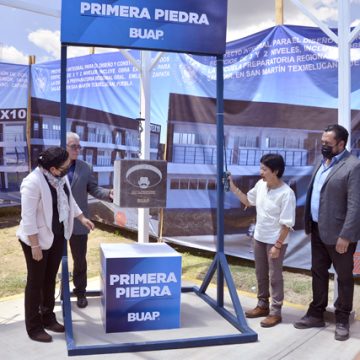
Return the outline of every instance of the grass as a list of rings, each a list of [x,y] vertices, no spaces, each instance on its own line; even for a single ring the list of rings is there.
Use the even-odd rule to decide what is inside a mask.
[[[15,235],[16,229],[19,222],[19,209],[0,209],[0,239],[1,243],[0,250],[0,298],[23,293],[26,280],[26,267],[21,247]],[[133,243],[137,241],[137,235],[131,232],[114,228],[97,223],[97,228],[89,235],[87,261],[88,259],[88,278],[99,276],[100,267],[99,244],[104,243]],[[212,261],[214,253],[188,248],[171,244],[175,249],[182,254],[182,281],[194,282],[195,280],[202,281]],[[300,270],[284,269],[284,275],[285,301],[297,304],[308,305],[312,298],[311,281],[311,276],[308,271]],[[228,256],[228,261],[236,288],[256,295],[256,279],[253,261]],[[354,300],[354,309],[358,319],[360,314],[360,302],[355,300],[360,298],[360,281],[359,277],[356,281]],[[333,303],[333,281],[330,280],[329,304]],[[69,271],[72,272],[72,259],[69,251]],[[211,282],[216,283],[216,273]]]

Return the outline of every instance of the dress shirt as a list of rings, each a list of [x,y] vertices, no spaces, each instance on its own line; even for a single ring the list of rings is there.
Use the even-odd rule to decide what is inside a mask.
[[[326,159],[323,159],[321,164],[316,174],[314,179],[311,197],[311,214],[313,222],[318,222],[319,218],[320,194],[323,186],[334,165],[341,160],[345,153],[345,149],[344,151],[337,155],[332,158],[330,164],[326,165]]]

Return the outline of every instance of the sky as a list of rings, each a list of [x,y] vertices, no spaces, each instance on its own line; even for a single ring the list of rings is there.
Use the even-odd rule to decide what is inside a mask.
[[[27,64],[29,55],[35,55],[37,63],[60,59],[60,18],[43,15],[2,5],[0,0],[0,62]],[[275,25],[275,0],[228,0],[228,12],[227,41],[238,39]],[[344,0],[299,0],[322,21],[330,27],[337,27],[337,11],[338,1]],[[284,0],[285,12],[284,11],[285,24],[316,26],[289,0]],[[61,0],[46,1],[42,0],[21,0],[20,2],[36,6],[46,10],[50,10],[60,12]],[[351,21],[354,26],[360,23],[360,0],[350,0]],[[80,56],[90,53],[88,48],[73,47],[68,49],[69,56]],[[96,52],[104,51],[96,48]],[[5,4],[11,1],[4,1]]]

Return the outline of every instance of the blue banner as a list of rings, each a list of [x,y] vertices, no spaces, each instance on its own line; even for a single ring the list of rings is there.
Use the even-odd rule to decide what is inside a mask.
[[[69,45],[83,45],[148,49],[207,54],[221,54],[225,53],[226,34],[227,0],[220,1],[216,0],[174,0],[170,3],[166,0],[154,0],[150,2],[145,0],[90,0],[86,1],[78,0],[67,0],[62,2],[61,37],[61,43]]]
[[[258,181],[260,158],[267,153],[281,154],[287,166],[283,179],[294,190],[297,200],[296,224],[292,233],[285,260],[287,267],[310,268],[310,248],[308,239],[303,230],[303,214],[306,191],[314,166],[321,156],[320,148],[322,131],[327,125],[338,122],[338,48],[320,29],[295,26],[277,26],[228,44],[224,60],[224,147],[226,170],[230,171],[237,186],[246,193]],[[172,72],[171,92],[166,113],[168,122],[167,147],[168,173],[167,207],[164,211],[162,238],[182,244],[215,251],[216,247],[216,190],[218,186],[216,174],[216,58],[176,54],[171,62]],[[225,193],[225,253],[253,259],[253,230],[256,219],[255,208],[243,210],[237,198],[231,193]],[[359,94],[360,59],[359,39],[355,39],[351,49],[352,101],[352,151],[356,156],[360,156],[360,135],[357,111],[360,107]]]
[[[3,63],[0,63],[0,109],[20,109],[27,108],[27,96],[28,86],[29,70],[29,66]],[[13,113],[8,120],[15,120]],[[26,120],[26,116],[20,116],[19,119]],[[8,119],[3,115],[0,120],[4,120]]]
[[[135,66],[119,52],[84,56],[76,58],[69,58],[67,65],[67,131],[76,132],[80,137],[82,148],[78,157],[92,165],[98,184],[107,187],[113,187],[114,161],[122,159],[138,159],[140,149],[140,132],[138,120],[140,109],[140,102],[139,98],[140,90],[139,72]],[[44,146],[60,145],[60,61],[32,65],[32,151],[35,159]],[[93,218],[102,219],[104,222],[137,230],[137,209],[126,209],[120,208],[113,203],[91,202],[89,206],[90,213]],[[157,124],[151,124],[151,136],[150,154],[152,161],[163,157],[159,153],[159,147],[161,127]],[[157,213],[152,216],[150,230],[152,235],[158,235]],[[139,51],[128,51],[135,61],[139,61]],[[163,78],[168,76],[167,72],[159,71],[156,76]]]
[[[67,64],[67,104],[79,105],[134,118],[138,117],[139,109],[139,97],[140,89],[139,74],[135,67],[119,52],[91,55],[68,59]],[[32,66],[32,97],[60,102],[60,62],[56,61],[40,64],[36,64]],[[139,51],[129,52],[135,60],[139,58]]]
[[[28,155],[26,137],[26,129],[29,75],[29,66],[0,63],[0,140],[1,144],[0,167],[0,206],[12,205],[19,202],[20,197],[17,192],[23,178],[27,175],[28,169]]]
[[[337,47],[330,38],[318,28],[297,26],[277,26],[238,40],[228,43],[224,57],[224,98],[229,99],[263,102],[271,102],[337,108],[337,99],[338,85],[337,81],[338,63]],[[209,56],[197,56],[186,54],[174,54],[171,60],[172,78],[170,92],[201,96],[216,97],[216,58]],[[351,55],[351,74],[352,78],[351,99],[351,105],[353,109],[360,109],[359,85],[360,81],[360,41],[357,37],[352,44]]]
[[[227,44],[226,52],[224,56],[224,99],[260,102],[289,104],[318,107],[337,108],[337,73],[338,69],[336,45],[318,28],[295,26],[277,26]],[[153,77],[152,84],[153,92],[159,95],[152,98],[152,113],[158,119],[165,123],[168,115],[168,93],[175,93],[216,98],[216,58],[211,56],[201,56],[185,54],[167,54],[162,57],[168,60],[165,64],[158,64],[160,68],[167,66],[168,78],[159,78]],[[360,58],[359,39],[355,39],[352,46],[351,54],[352,68],[351,72],[352,82],[351,105],[353,109],[360,109],[360,101],[358,85],[360,81]],[[160,71],[156,68],[154,74]]]
[[[264,153],[273,152],[282,154],[286,163],[285,181],[293,187],[297,198],[297,220],[285,261],[286,265],[308,269],[308,243],[302,228],[302,215],[306,189],[314,165],[320,154],[319,145],[322,131],[327,124],[338,122],[338,48],[320,29],[300,26],[277,26],[227,44],[224,60],[224,82],[225,162],[239,186],[245,191],[251,188],[258,179],[259,160]],[[161,128],[161,142],[166,143],[168,166],[167,207],[164,211],[162,234],[164,238],[200,248],[215,249],[216,175],[216,130],[215,119],[216,85],[216,57],[171,53],[164,53],[152,70],[151,89],[151,155],[153,160],[163,158],[158,153]],[[67,88],[69,129],[80,134],[83,146],[82,158],[93,164],[100,185],[112,187],[113,160],[122,158],[137,159],[139,152],[139,129],[135,120],[139,115],[140,74],[120,52],[84,56],[68,60]],[[32,96],[36,101],[33,107],[33,136],[31,140],[34,151],[59,141],[60,62],[32,65]],[[237,199],[228,192],[225,196],[225,248],[227,252],[238,256],[252,258],[251,235],[255,217],[255,209],[241,210]],[[357,37],[351,47],[351,62],[352,152],[360,157],[360,127],[358,117],[360,106],[360,41]],[[16,78],[8,71],[1,73],[1,116],[9,122],[11,116],[24,117],[21,103],[16,96],[26,92]],[[92,202],[90,206],[92,213],[100,213],[105,222],[137,230],[137,214],[113,205]],[[151,234],[158,235],[161,219],[157,213],[151,213]],[[140,62],[139,51],[131,49],[130,54]],[[18,157],[19,149],[9,151]],[[8,177],[8,182],[14,179],[13,174]],[[12,129],[7,122],[6,131]],[[8,87],[3,89],[6,79]]]

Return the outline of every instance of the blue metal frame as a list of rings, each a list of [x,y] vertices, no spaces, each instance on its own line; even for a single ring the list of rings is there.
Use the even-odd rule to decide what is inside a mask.
[[[217,239],[217,252],[200,288],[194,287],[183,287],[181,292],[193,292],[203,300],[225,319],[241,332],[238,334],[224,335],[156,341],[126,343],[118,344],[108,344],[85,346],[79,346],[75,345],[72,322],[67,251],[66,245],[62,262],[62,279],[63,313],[68,356],[144,351],[172,349],[244,343],[257,341],[258,335],[247,325],[224,251],[224,187],[220,185],[223,183],[224,153],[223,94],[223,56],[219,55],[217,59],[217,112],[216,116],[217,124]],[[62,45],[61,52],[61,146],[66,148],[66,108],[66,85],[67,47]],[[235,316],[224,308],[224,278],[226,282],[235,312]],[[217,274],[217,297],[216,301],[205,293],[216,270]],[[88,295],[99,296],[99,292],[88,293]]]
[[[73,331],[71,309],[69,284],[68,259],[65,254],[62,260],[62,276],[63,314],[68,355],[71,356],[115,353],[149,351],[195,347],[248,343],[257,341],[257,334],[248,327],[243,316],[236,317],[224,308],[217,305],[213,299],[196,287],[182,287],[182,292],[186,293],[193,292],[201,298],[229,322],[242,333],[236,334],[221,335],[202,337],[175,339],[171,340],[139,342],[116,344],[105,344],[85,346],[78,346],[75,344]],[[100,296],[100,291],[87,292],[87,295]]]

